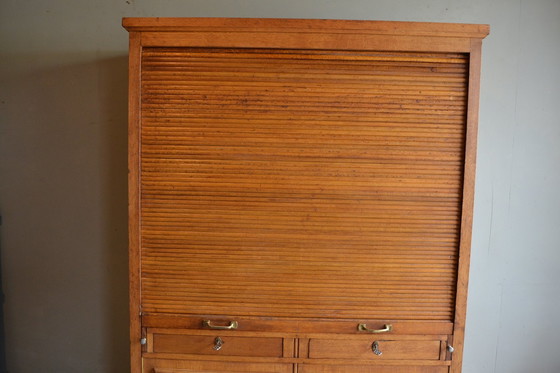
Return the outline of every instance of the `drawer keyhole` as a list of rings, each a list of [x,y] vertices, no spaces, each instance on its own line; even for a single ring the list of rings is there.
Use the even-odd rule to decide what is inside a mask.
[[[219,351],[223,346],[224,342],[220,337],[216,337],[214,341],[214,344],[213,349],[217,351]]]
[[[380,356],[383,354],[382,351],[379,350],[379,345],[378,341],[374,341],[372,345],[372,350],[375,355]]]

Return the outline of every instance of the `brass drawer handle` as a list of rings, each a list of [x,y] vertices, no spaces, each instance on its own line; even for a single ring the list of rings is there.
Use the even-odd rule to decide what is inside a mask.
[[[379,333],[383,333],[390,332],[394,329],[393,328],[391,324],[385,324],[383,328],[381,329],[371,329],[367,328],[366,324],[358,324],[358,331],[360,331],[378,334]]]
[[[211,329],[220,330],[230,330],[237,329],[238,327],[238,322],[236,321],[230,321],[229,325],[224,326],[218,325],[213,325],[210,320],[203,320],[203,326]]]

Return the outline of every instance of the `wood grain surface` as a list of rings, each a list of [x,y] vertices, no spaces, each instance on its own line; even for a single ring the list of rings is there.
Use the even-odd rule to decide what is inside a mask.
[[[278,50],[260,49],[144,48],[142,53],[141,142],[141,300],[144,313],[259,315],[275,317],[346,318],[453,321],[462,197],[468,70],[468,58],[465,54]]]

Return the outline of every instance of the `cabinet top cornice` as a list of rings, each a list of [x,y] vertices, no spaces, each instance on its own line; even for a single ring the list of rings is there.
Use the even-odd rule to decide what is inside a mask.
[[[383,21],[349,20],[314,19],[232,18],[178,18],[151,17],[147,18],[123,18],[122,25],[130,32],[172,32],[219,31],[248,31],[256,33],[261,32],[319,33],[323,32],[336,33],[420,36],[466,38],[483,38],[489,34],[489,25],[479,24],[439,23]]]

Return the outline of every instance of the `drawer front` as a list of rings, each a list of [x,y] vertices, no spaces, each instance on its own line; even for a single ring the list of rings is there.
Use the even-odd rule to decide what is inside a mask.
[[[367,338],[341,339],[311,339],[309,343],[309,358],[320,359],[356,359],[379,360],[391,360],[395,359],[404,360],[439,360],[441,352],[441,340],[401,340],[375,339],[375,337]]]
[[[145,358],[143,361],[143,373],[222,373],[226,372],[245,373],[293,373],[293,364],[267,363],[252,363],[232,362],[218,361],[176,360]]]
[[[153,333],[152,352],[158,353],[209,355],[261,357],[283,357],[283,339],[279,337],[275,338],[267,337],[251,337],[218,335],[199,335],[177,334]]]
[[[449,373],[449,367],[445,366],[387,366],[365,365],[307,365],[303,364],[298,367],[298,373]]]

